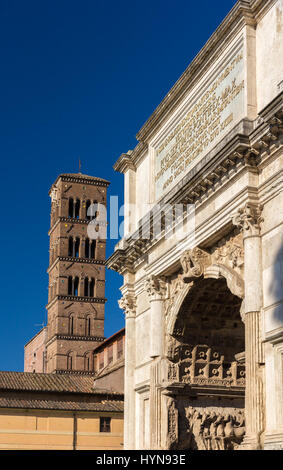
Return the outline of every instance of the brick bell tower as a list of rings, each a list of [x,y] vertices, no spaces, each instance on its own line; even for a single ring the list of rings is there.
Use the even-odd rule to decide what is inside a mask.
[[[93,349],[104,340],[105,279],[105,256],[106,240],[93,240],[88,237],[87,228],[89,221],[97,216],[96,212],[92,217],[87,214],[91,204],[101,203],[106,207],[108,181],[78,173],[79,174],[61,174],[52,186],[49,194],[51,198],[51,226],[49,231],[50,241],[50,259],[48,271],[49,277],[48,316],[46,350],[46,373],[68,373],[91,374],[93,370]]]

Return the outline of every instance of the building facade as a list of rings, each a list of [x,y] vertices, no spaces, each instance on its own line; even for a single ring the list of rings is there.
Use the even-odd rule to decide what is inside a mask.
[[[282,171],[283,9],[282,0],[239,0],[137,135],[138,143],[134,150],[121,155],[113,168],[124,174],[125,201],[128,212],[124,236],[107,262],[108,266],[122,274],[124,279],[120,304],[126,317],[125,366],[125,417],[124,440],[126,449],[283,449],[283,311],[282,304],[283,228]],[[155,219],[161,220],[159,230],[155,230]]]
[[[31,372],[42,373],[46,372],[46,351],[47,331],[47,327],[43,327],[24,347],[24,372]]]
[[[124,393],[124,367],[125,335],[125,328],[123,328],[105,340],[105,341],[95,348],[94,352],[94,387],[97,389],[103,388],[121,393]]]
[[[98,212],[96,205],[100,204],[106,207],[107,201],[107,188],[110,183],[102,178],[79,174],[63,174],[58,176],[49,193],[51,198],[51,224],[49,232],[50,242],[50,258],[48,271],[49,279],[49,289],[47,309],[48,315],[47,331],[45,340],[45,364],[42,366],[42,359],[35,355],[34,359],[38,358],[38,362],[32,366],[37,372],[58,373],[77,373],[92,374],[94,369],[93,358],[93,349],[104,340],[105,277],[105,239],[94,239],[88,236],[88,225],[93,222],[95,229]],[[26,355],[33,356],[39,340],[36,335],[28,344],[26,348]]]
[[[0,450],[119,450],[123,449],[123,395],[105,390],[94,390],[93,385],[93,378],[85,375],[66,375],[8,372],[0,371]]]

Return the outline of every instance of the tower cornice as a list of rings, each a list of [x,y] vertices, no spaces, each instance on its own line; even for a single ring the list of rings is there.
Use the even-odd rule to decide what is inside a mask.
[[[90,297],[77,296],[67,295],[58,295],[53,298],[51,302],[49,302],[46,306],[47,309],[50,309],[53,304],[54,304],[58,301],[69,301],[76,302],[93,303],[106,304],[104,303],[108,300],[106,298]]]
[[[54,183],[53,183],[49,192],[49,196],[53,187],[57,185],[58,182],[61,178],[61,181],[66,182],[70,182],[84,184],[96,186],[101,186],[108,187],[110,184],[110,182],[104,179],[97,177],[86,175],[79,173],[65,173],[67,174],[62,174],[58,176]]]
[[[50,266],[48,267],[47,272],[48,273],[56,266],[58,262],[66,262],[84,264],[89,264],[96,265],[105,266],[105,260],[101,260],[85,258],[75,257],[66,257],[58,256]]]

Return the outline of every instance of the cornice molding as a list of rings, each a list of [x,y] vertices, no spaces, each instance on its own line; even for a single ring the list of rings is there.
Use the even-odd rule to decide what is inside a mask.
[[[46,344],[47,345],[55,340],[59,340],[76,341],[95,342],[100,342],[102,343],[106,339],[105,337],[93,336],[87,336],[73,335],[69,335],[55,334],[50,338]]]
[[[116,162],[113,166],[113,169],[118,172],[124,173],[129,169],[131,169],[135,171],[136,167],[133,162],[131,158],[131,154],[134,153],[130,150],[126,153],[122,153],[118,160]]]
[[[91,376],[94,375],[94,371],[83,371],[69,370],[65,370],[55,369],[52,373],[52,374],[69,375],[67,374],[76,375],[87,375]]]
[[[47,270],[47,274],[48,273],[55,267],[58,262],[66,262],[84,264],[89,264],[96,265],[105,266],[105,260],[90,259],[86,258],[66,257],[58,256],[55,260],[49,267]]]
[[[58,301],[68,301],[77,302],[90,303],[94,303],[105,304],[107,300],[106,298],[88,297],[77,296],[67,295],[65,296],[61,295],[57,295],[54,299],[46,305],[46,308],[49,309]]]
[[[71,182],[89,185],[96,186],[101,186],[108,187],[110,184],[110,182],[101,178],[87,175],[79,174],[62,174],[58,176],[54,183],[53,183],[49,192],[49,196],[54,187],[56,186],[58,181],[60,180],[63,182]]]

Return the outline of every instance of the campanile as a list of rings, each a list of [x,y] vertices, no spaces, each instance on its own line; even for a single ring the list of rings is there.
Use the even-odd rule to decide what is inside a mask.
[[[48,272],[49,278],[49,288],[47,309],[48,315],[46,350],[46,373],[69,373],[90,374],[93,370],[93,349],[104,340],[105,275],[105,254],[106,240],[98,239],[94,240],[88,237],[87,228],[91,220],[96,218],[98,213],[92,209],[96,203],[106,206],[108,181],[79,173],[77,174],[60,174],[50,189],[49,194],[51,198],[51,224],[49,232],[50,242],[50,252]]]

